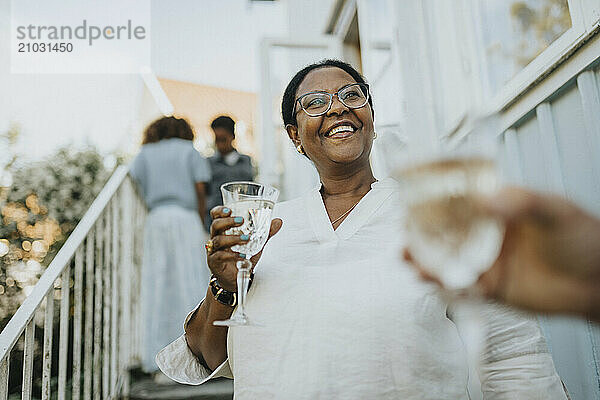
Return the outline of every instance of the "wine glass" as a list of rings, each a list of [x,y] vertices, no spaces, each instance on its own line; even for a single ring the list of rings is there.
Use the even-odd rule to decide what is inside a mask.
[[[248,289],[252,264],[249,259],[254,255],[260,252],[267,240],[269,235],[273,206],[279,195],[279,191],[274,187],[252,182],[230,182],[222,185],[221,189],[224,205],[231,209],[231,215],[244,217],[243,225],[230,228],[225,233],[231,235],[249,235],[249,240],[244,243],[232,246],[232,250],[245,254],[245,259],[237,261],[237,289],[238,309],[230,319],[222,321],[214,321],[213,324],[217,326],[240,326],[249,325],[248,317],[245,313],[245,302]]]
[[[414,259],[425,272],[439,280],[443,286],[442,295],[455,310],[455,322],[462,325],[471,365],[478,364],[484,338],[482,327],[485,323],[475,284],[481,274],[491,267],[499,254],[504,236],[504,223],[480,209],[479,198],[493,194],[499,189],[500,181],[496,158],[499,129],[499,117],[497,113],[485,113],[470,110],[451,133],[443,138],[439,148],[420,152],[418,156],[395,173],[406,205],[406,244]]]
[[[465,290],[475,283],[480,275],[490,267],[500,252],[504,230],[502,222],[484,211],[478,205],[480,198],[494,194],[499,189],[500,179],[496,159],[498,120],[497,114],[472,111],[463,118],[452,132],[443,139],[442,147],[428,154],[424,152],[396,172],[395,176],[400,183],[407,210],[406,226],[407,234],[407,246],[414,258],[426,272],[440,281],[446,289],[457,291]]]
[[[405,170],[399,175],[401,183],[406,188],[403,192],[408,210],[406,223],[407,235],[407,246],[413,256],[428,274],[437,278],[446,289],[458,291],[465,290],[475,283],[480,275],[490,267],[499,254],[504,231],[503,223],[480,208],[478,202],[479,197],[492,195],[498,189],[498,177],[494,162],[486,158],[470,157],[472,158],[450,158],[433,161]]]

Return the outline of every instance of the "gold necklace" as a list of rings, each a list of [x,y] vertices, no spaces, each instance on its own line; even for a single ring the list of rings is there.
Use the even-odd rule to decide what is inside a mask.
[[[360,198],[358,201],[345,212],[333,221],[330,223],[333,225],[349,213],[357,206],[360,201]]]
[[[331,221],[332,226],[333,225],[349,213],[355,208],[362,199],[362,196],[361,199],[360,199],[345,212],[337,218],[335,220]],[[376,178],[375,180],[371,185],[374,183],[378,182],[378,180]],[[363,196],[364,198],[364,195]]]

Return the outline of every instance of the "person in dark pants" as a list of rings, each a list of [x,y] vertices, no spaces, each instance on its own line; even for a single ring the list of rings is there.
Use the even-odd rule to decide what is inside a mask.
[[[233,119],[228,116],[220,116],[212,121],[211,126],[215,136],[215,143],[216,151],[215,155],[209,158],[212,172],[212,180],[208,183],[207,200],[207,210],[211,210],[215,206],[222,205],[222,198],[220,190],[220,186],[226,182],[239,181],[251,181],[255,178],[250,156],[239,153],[233,146],[233,142],[235,138],[235,123]],[[209,232],[212,219],[208,212],[205,219],[205,226]]]

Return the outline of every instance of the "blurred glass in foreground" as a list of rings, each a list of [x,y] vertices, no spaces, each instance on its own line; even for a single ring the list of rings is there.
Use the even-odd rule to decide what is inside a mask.
[[[477,208],[477,199],[482,196],[489,196],[498,189],[500,180],[496,164],[496,143],[497,115],[493,114],[470,111],[446,138],[446,145],[440,149],[416,149],[412,159],[396,172],[396,177],[402,187],[402,192],[406,200],[407,212],[406,225],[408,250],[426,272],[437,279],[449,290],[465,289],[474,284],[480,274],[489,268],[499,253],[504,229],[501,222]]]

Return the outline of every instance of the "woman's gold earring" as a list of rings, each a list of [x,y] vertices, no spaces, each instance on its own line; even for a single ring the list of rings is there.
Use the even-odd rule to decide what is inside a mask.
[[[305,153],[303,149],[301,144],[299,144],[296,148],[299,154],[300,153],[301,155],[305,155]]]
[[[374,131],[373,139],[376,139],[377,137],[377,133],[375,132]]]

